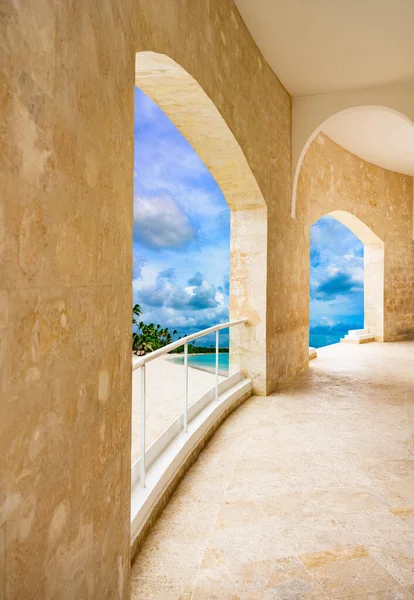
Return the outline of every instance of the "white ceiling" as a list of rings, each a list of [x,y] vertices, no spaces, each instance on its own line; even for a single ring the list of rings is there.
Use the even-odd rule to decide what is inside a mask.
[[[342,147],[363,159],[386,169],[414,176],[414,127],[407,119],[400,115],[381,108],[367,107],[342,112],[333,116],[323,125],[322,130],[326,135]]]
[[[404,82],[414,79],[414,0],[234,0],[241,15],[267,61],[292,96],[312,95],[330,92]]]

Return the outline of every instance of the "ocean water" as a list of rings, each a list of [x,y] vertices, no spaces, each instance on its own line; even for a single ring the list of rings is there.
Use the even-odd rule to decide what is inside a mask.
[[[326,346],[339,343],[341,338],[348,333],[348,328],[344,329],[330,330],[326,332],[314,332],[310,331],[309,336],[309,346],[316,348],[320,348]],[[215,370],[215,353],[206,353],[208,354],[189,355],[188,360],[189,366],[207,369]],[[219,353],[219,371],[229,374],[229,353]],[[184,356],[181,355],[174,358],[173,362],[177,364],[184,364]]]
[[[189,366],[210,369],[214,370],[216,357],[215,353],[208,353],[206,354],[190,355],[188,358],[188,362]],[[219,371],[222,371],[228,373],[229,369],[229,353],[219,353]],[[184,364],[184,356],[175,357],[173,362],[177,364]]]
[[[348,328],[343,330],[335,330],[327,332],[314,332],[310,331],[309,336],[309,347],[319,348],[330,345],[340,342],[340,339],[344,337],[344,335],[348,333]]]

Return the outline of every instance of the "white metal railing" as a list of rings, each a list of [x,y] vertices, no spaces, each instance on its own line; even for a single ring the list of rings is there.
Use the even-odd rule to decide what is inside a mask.
[[[188,423],[188,394],[189,390],[188,369],[188,344],[192,341],[215,332],[216,336],[215,353],[215,376],[214,397],[217,402],[219,398],[219,331],[225,329],[242,324],[247,323],[247,319],[245,318],[213,326],[177,340],[157,350],[140,357],[134,357],[132,363],[132,370],[141,369],[140,419],[140,441],[139,478],[141,487],[145,487],[146,465],[145,455],[146,453],[145,445],[146,441],[146,364],[184,345],[184,376],[183,429],[187,433]]]

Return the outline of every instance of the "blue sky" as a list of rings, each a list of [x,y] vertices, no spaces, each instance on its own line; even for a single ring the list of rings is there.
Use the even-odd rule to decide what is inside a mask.
[[[310,274],[310,329],[321,328],[358,328],[363,326],[363,244],[349,229],[332,217],[324,216],[311,227]]]
[[[139,89],[135,87],[135,133],[134,212],[133,245],[133,301],[142,305],[144,321],[157,323],[178,330],[180,335],[192,333],[216,323],[228,321],[230,212],[219,187],[196,153],[163,112]],[[311,227],[311,328],[333,329],[345,325],[362,327],[363,315],[363,246],[347,228],[331,217],[324,217]]]
[[[196,153],[162,111],[139,89],[135,87],[135,133],[134,212],[133,245],[133,301],[142,304],[144,321],[159,323],[179,331],[180,335],[191,333],[216,323],[228,321],[230,212],[221,190]]]

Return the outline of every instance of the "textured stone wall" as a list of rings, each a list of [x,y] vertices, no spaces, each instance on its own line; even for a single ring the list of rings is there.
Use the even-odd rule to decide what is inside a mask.
[[[307,364],[309,209],[303,208],[299,220],[290,220],[291,170],[291,99],[261,56],[231,0],[145,0],[62,2],[39,0],[19,3],[7,0],[1,9],[0,58],[2,85],[1,171],[0,262],[0,596],[7,600],[98,599],[129,598],[129,546],[131,379],[130,332],[133,156],[133,96],[135,51],[149,50],[167,54],[194,77],[215,104],[241,147],[267,205],[267,266],[265,339],[267,345],[266,392]],[[387,191],[383,228],[386,243],[392,248],[385,269],[401,293],[394,297],[386,290],[386,308],[394,315],[393,332],[407,328],[413,279],[406,268],[413,254],[406,233],[412,217],[406,201],[412,180],[366,167],[363,186]],[[310,151],[304,173],[312,197],[335,178],[306,176],[314,158],[320,166],[322,145],[319,141]],[[367,200],[359,212],[367,223],[383,201],[382,192],[366,196]],[[389,183],[378,185],[383,176]]]
[[[413,208],[413,178],[386,170],[366,162],[346,151],[320,133],[310,147],[304,160],[298,182],[297,207],[297,218],[304,226],[309,227],[322,216],[333,211],[346,211],[361,221],[354,232],[366,243],[370,244],[368,227],[384,244],[384,288],[383,307],[377,304],[375,309],[380,314],[383,308],[383,338],[385,342],[414,338],[414,244],[412,238]],[[367,253],[367,267],[372,270],[372,278],[378,266],[378,253],[374,252],[375,240]],[[309,288],[308,277],[303,283],[302,294]],[[340,219],[352,229],[352,221],[343,220],[339,214]],[[373,294],[367,299],[373,306]]]
[[[133,158],[133,99],[135,51],[151,50],[168,54],[193,75],[216,105],[241,146],[271,211],[270,227],[289,215],[290,189],[290,97],[266,65],[230,0],[168,0],[112,2],[36,0],[32,2],[5,1],[1,8],[0,65],[2,75],[1,180],[0,244],[0,457],[0,598],[32,600],[98,598],[103,600],[129,597],[129,534],[131,373],[130,334]],[[275,349],[277,337],[291,325],[276,326],[276,316],[269,310],[265,333]],[[272,265],[277,265],[282,248],[274,237],[268,249]],[[283,356],[276,352],[266,360],[275,373],[282,371]],[[269,274],[268,293],[272,293],[273,273]]]
[[[376,338],[379,342],[384,339],[384,244],[382,243],[364,243],[364,327],[375,333]]]
[[[247,325],[232,328],[230,332],[230,352],[231,366],[252,378],[254,394],[265,394],[267,390],[266,300],[267,280],[267,205],[242,151],[233,134],[214,104],[196,80],[182,67],[164,54],[144,51],[136,54],[136,84],[162,109],[192,146],[217,182],[231,211],[230,244],[230,304],[229,311],[231,320],[242,318],[248,319]]]
[[[302,276],[303,265],[284,271],[282,282],[279,275],[281,263],[286,263],[286,247],[292,248],[294,237],[302,230],[300,224],[290,220],[291,184],[291,98],[264,60],[244,24],[232,0],[150,0],[138,0],[138,51],[151,51],[167,55],[187,71],[199,84],[216,106],[242,149],[267,205],[268,224],[267,249],[267,282],[265,294],[267,299],[266,334],[266,385],[264,391],[272,391],[279,380],[291,376],[307,364],[308,350],[308,339],[301,326],[307,317],[291,305],[291,292],[299,287]],[[264,290],[251,288],[249,294],[262,294]],[[294,297],[305,309],[307,301]],[[223,153],[227,148],[223,142]]]
[[[132,200],[133,172],[133,104],[136,14],[134,1],[110,2],[37,0],[25,2],[5,1],[1,7],[0,52],[1,86],[0,211],[0,598],[7,600],[115,599],[129,597],[129,543],[131,364],[130,341]]]

